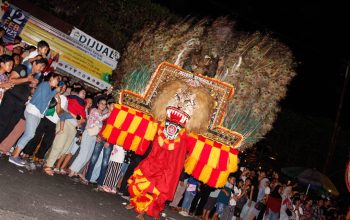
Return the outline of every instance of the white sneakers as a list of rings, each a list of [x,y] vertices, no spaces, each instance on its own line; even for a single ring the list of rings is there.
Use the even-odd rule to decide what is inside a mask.
[[[179,214],[183,216],[188,217],[190,215],[185,211],[180,211]]]

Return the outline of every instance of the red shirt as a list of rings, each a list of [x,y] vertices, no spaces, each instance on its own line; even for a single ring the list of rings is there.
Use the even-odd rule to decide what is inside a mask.
[[[68,106],[67,108],[69,112],[75,115],[79,115],[83,118],[86,119],[85,105],[83,105],[75,98],[67,97],[68,101]]]
[[[267,203],[266,204],[267,208],[271,209],[271,211],[276,212],[280,212],[280,211],[282,200],[281,198],[277,198],[275,197],[269,196],[267,200]]]

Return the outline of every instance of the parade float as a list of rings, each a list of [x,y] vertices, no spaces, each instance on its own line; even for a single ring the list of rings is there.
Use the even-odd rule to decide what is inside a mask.
[[[157,217],[164,208],[165,201],[171,200],[176,188],[178,179],[182,169],[203,183],[216,188],[223,187],[229,175],[238,169],[238,153],[251,146],[263,137],[270,130],[279,110],[279,101],[285,97],[288,84],[295,74],[292,52],[285,45],[269,36],[257,32],[252,34],[235,31],[235,23],[223,17],[211,22],[204,20],[196,23],[191,20],[168,26],[167,22],[149,25],[133,38],[122,57],[119,72],[126,74],[118,102],[110,116],[103,134],[110,143],[117,144],[142,156],[151,146],[150,154],[138,166],[129,180],[130,203],[139,213]]]

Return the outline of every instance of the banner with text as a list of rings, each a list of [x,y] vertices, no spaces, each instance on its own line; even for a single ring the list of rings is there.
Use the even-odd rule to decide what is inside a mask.
[[[112,73],[112,68],[94,57],[90,55],[89,51],[83,49],[86,47],[67,35],[35,18],[30,17],[23,29],[20,35],[25,42],[35,45],[41,40],[43,40],[49,43],[51,49],[60,54],[59,57],[58,67],[67,72],[82,79],[83,80],[101,89],[110,87],[109,78]],[[65,67],[69,65],[69,69]]]
[[[110,66],[114,69],[116,68],[118,63],[118,58],[119,60],[120,56],[119,52],[90,36],[84,32],[74,27],[70,34],[70,36],[93,50],[94,57],[98,57],[97,59],[101,60],[104,63]]]
[[[1,27],[3,27],[4,28],[6,32],[4,36],[3,37],[4,43],[13,42],[15,37],[18,36],[21,31],[25,25],[27,21],[29,14],[11,5],[9,5],[5,8],[1,7],[1,11],[4,13],[1,19]]]

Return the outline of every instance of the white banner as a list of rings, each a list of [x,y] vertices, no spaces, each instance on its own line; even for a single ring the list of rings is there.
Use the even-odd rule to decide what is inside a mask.
[[[118,63],[118,58],[119,60],[120,56],[119,52],[90,36],[84,32],[74,27],[71,32],[69,36],[87,46],[93,50],[95,58],[101,60],[106,64],[110,66],[114,69],[116,68]]]
[[[89,74],[77,68],[62,60],[60,60],[57,65],[57,69],[58,71],[61,70],[74,76],[81,79],[82,80],[102,90],[104,89],[108,89],[111,85],[104,81],[92,76]]]

